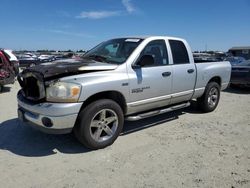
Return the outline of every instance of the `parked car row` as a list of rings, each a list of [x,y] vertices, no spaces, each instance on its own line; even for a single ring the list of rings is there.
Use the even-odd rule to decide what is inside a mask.
[[[37,56],[31,53],[24,53],[26,54],[17,55],[17,57],[19,61],[19,65],[21,68],[25,68],[34,66],[45,62],[51,62],[57,60],[57,57],[52,55],[43,55]]]
[[[25,54],[21,55],[18,55],[17,57],[19,61],[19,67],[22,68],[26,68],[32,66],[34,66],[40,63],[39,59],[37,57],[33,57],[30,55]]]
[[[195,62],[200,62],[198,63],[205,62],[214,62],[220,61],[224,60],[220,58],[210,54],[206,53],[193,53],[193,57]]]

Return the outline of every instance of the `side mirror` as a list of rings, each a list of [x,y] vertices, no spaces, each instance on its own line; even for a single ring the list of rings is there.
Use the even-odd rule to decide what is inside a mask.
[[[143,55],[135,65],[133,65],[133,68],[138,68],[146,66],[149,66],[154,64],[154,59],[152,55]]]

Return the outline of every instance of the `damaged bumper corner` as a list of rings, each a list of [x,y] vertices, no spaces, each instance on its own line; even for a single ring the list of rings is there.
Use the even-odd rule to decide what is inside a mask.
[[[63,134],[70,133],[72,130],[75,124],[77,117],[82,105],[82,103],[41,103],[35,104],[30,102],[23,97],[20,92],[19,92],[17,96],[18,102],[18,118],[23,122],[34,128],[46,133],[53,134]]]

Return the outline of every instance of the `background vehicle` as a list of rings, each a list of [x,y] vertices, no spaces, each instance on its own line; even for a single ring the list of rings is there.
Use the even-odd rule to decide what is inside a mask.
[[[18,93],[18,112],[20,120],[26,122],[30,125],[45,132],[60,134],[68,133],[73,130],[79,141],[87,147],[94,149],[102,148],[112,144],[121,132],[123,128],[124,119],[131,121],[139,120],[145,118],[179,109],[189,106],[192,99],[197,99],[200,108],[205,112],[211,112],[217,107],[220,97],[220,90],[226,89],[230,81],[231,67],[229,62],[194,63],[193,55],[191,49],[186,41],[180,38],[156,36],[143,38],[139,37],[113,39],[102,43],[85,54],[82,59],[69,62],[65,61],[32,67],[23,71],[18,78],[18,80],[22,88]]]
[[[19,62],[17,58],[14,54],[12,50],[10,50],[4,49],[4,51],[12,65],[14,66],[15,76],[16,74],[16,77],[19,72]]]
[[[68,58],[63,55],[57,55],[56,54],[55,59],[58,60],[59,60],[65,59]]]
[[[231,86],[241,86],[250,87],[250,60],[247,60],[232,66],[231,81]]]
[[[224,61],[228,61],[232,64],[230,65],[236,65],[240,63],[245,61],[245,58],[241,57],[235,57],[237,56],[233,57],[228,57],[224,59]]]
[[[41,63],[39,59],[31,56],[29,55],[18,55],[17,57],[19,61],[19,67],[21,68],[25,68],[37,65]]]
[[[0,49],[0,93],[2,90],[3,86],[9,84],[13,84],[15,81],[15,75],[14,64],[12,64],[9,60],[7,55],[4,50]]]
[[[206,53],[193,53],[194,62],[200,62],[198,63],[205,62],[214,62],[221,61],[221,60],[220,58],[216,58],[215,55],[210,54]]]
[[[56,60],[56,57],[52,55],[41,55],[37,58],[42,62],[50,62]]]
[[[27,55],[36,59],[37,58],[38,58],[36,54],[28,52],[23,55]]]

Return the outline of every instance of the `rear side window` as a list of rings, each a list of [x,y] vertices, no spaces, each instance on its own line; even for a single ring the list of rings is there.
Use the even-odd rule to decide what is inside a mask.
[[[173,59],[173,63],[176,64],[185,64],[190,63],[187,50],[183,42],[181,41],[173,40],[169,40],[170,45],[172,53]]]

